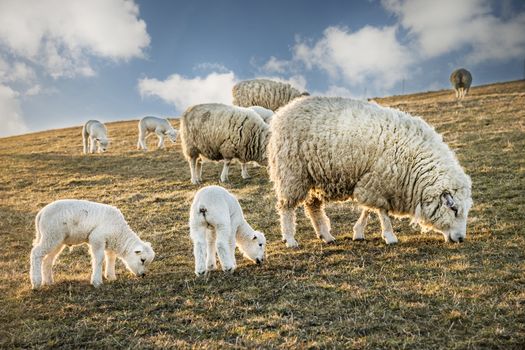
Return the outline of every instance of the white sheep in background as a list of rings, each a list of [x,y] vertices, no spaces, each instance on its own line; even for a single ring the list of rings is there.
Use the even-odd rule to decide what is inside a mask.
[[[115,261],[118,256],[132,273],[138,276],[144,276],[155,255],[150,243],[142,241],[130,228],[121,212],[116,207],[93,202],[81,200],[59,200],[49,204],[39,211],[35,220],[36,236],[31,253],[30,277],[33,290],[43,285],[51,285],[53,281],[52,265],[60,253],[66,245],[70,246],[85,243],[89,243],[92,260],[92,271],[91,282],[96,288],[102,284],[102,265],[105,256],[105,277],[109,280],[115,280]]]
[[[214,161],[224,160],[224,165],[220,178],[222,182],[228,182],[229,165],[233,159],[238,159],[241,163],[242,170],[241,174],[243,179],[249,178],[246,162],[254,161],[262,165],[267,165],[266,149],[269,137],[268,133],[269,127],[255,111],[249,109],[221,104],[200,104],[188,108],[181,117],[181,137],[183,154],[189,162],[191,174],[191,182],[196,185],[202,181],[202,157]]]
[[[275,113],[271,110],[260,106],[252,106],[248,108],[256,112],[265,122],[265,123],[269,124]]]
[[[472,76],[470,72],[465,69],[461,68],[452,72],[450,77],[450,81],[455,91],[456,95],[456,99],[461,100],[466,96],[469,91],[472,81]]]
[[[151,116],[146,116],[139,121],[138,126],[139,133],[138,138],[137,149],[147,150],[146,138],[149,134],[154,132],[157,136],[159,140],[158,145],[159,150],[164,148],[164,137],[168,136],[171,141],[175,144],[177,137],[178,133],[176,129],[174,129],[167,119],[164,119]]]
[[[280,107],[285,105],[297,97],[310,95],[308,92],[301,92],[289,84],[265,79],[256,79],[238,82],[232,89],[233,99],[233,104],[242,107],[260,106],[275,111]]]
[[[235,247],[237,246],[245,257],[259,264],[264,261],[266,241],[264,234],[253,229],[244,219],[243,212],[236,198],[225,189],[219,186],[209,186],[201,189],[196,193],[190,210],[190,236],[194,246],[195,274],[199,276],[216,269],[216,255],[218,255],[223,271],[233,272],[236,268]]]
[[[471,205],[471,181],[459,164],[454,154],[431,127],[418,117],[413,117],[403,112],[360,101],[340,98],[308,97],[293,102],[279,110],[271,125],[271,138],[268,146],[269,172],[278,200],[277,207],[280,214],[283,239],[289,248],[297,246],[295,238],[295,208],[302,202],[317,234],[327,243],[335,239],[330,233],[330,222],[324,211],[324,202],[334,200],[341,201],[352,199],[365,209],[354,227],[354,239],[362,239],[369,211],[378,213],[382,228],[382,235],[387,244],[398,242],[390,222],[389,215],[411,217],[423,227],[442,232],[446,240],[461,242],[466,236],[467,215]]]
[[[107,130],[104,124],[96,120],[88,120],[83,127],[82,131],[83,147],[83,153],[86,154],[88,153],[88,141],[89,143],[89,153],[101,152],[105,152],[108,148],[109,142],[107,135]]]

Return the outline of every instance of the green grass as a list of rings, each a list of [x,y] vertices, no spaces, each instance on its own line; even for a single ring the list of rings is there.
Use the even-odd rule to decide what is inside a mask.
[[[377,102],[395,107],[423,117],[443,135],[472,179],[474,205],[470,214],[466,244],[445,244],[441,233],[421,233],[405,220],[392,223],[401,243],[387,247],[380,238],[378,221],[372,218],[365,242],[352,242],[352,227],[359,214],[351,203],[331,203],[327,209],[338,244],[325,245],[315,238],[314,230],[299,209],[297,235],[301,249],[289,250],[282,245],[273,191],[264,168],[250,169],[254,178],[243,182],[238,165],[232,168],[227,189],[237,195],[250,224],[266,233],[268,241],[268,262],[258,267],[237,255],[238,269],[232,276],[217,272],[206,279],[194,278],[192,248],[188,233],[188,209],[197,186],[190,185],[188,167],[181,154],[179,142],[164,151],[136,152],[136,121],[107,124],[113,143],[107,155],[81,156],[80,127],[0,139],[0,279],[0,348],[256,348],[384,348],[521,349],[525,343],[525,81],[520,81],[474,88],[462,105],[455,102],[451,90],[381,99]],[[136,279],[117,263],[118,280],[95,289],[89,284],[90,264],[86,246],[64,251],[55,267],[55,285],[32,292],[28,275],[30,250],[34,232],[34,216],[45,204],[60,198],[88,199],[120,207],[132,228],[152,243],[157,255],[147,279]],[[204,185],[217,184],[221,165],[209,163],[204,165]]]

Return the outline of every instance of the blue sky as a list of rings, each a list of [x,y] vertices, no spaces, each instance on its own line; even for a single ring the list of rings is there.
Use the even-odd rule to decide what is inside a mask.
[[[462,0],[292,1],[231,1],[28,0],[1,0],[0,5],[0,136],[78,125],[90,119],[106,121],[136,119],[144,115],[177,116],[189,105],[208,102],[231,103],[231,88],[238,80],[267,77],[288,82],[313,94],[359,98],[400,94],[405,80],[405,93],[449,88],[448,78],[454,67],[465,67],[473,73],[475,85],[523,78],[525,54],[525,1]]]

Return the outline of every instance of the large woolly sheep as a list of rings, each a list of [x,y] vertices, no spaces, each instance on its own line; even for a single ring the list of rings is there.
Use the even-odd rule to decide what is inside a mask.
[[[266,240],[264,234],[253,229],[245,220],[242,209],[234,196],[220,186],[209,186],[201,189],[196,193],[190,211],[190,236],[194,244],[195,274],[199,276],[216,269],[216,255],[218,255],[223,271],[233,272],[236,268],[235,251],[236,244],[245,257],[259,264],[264,261]]]
[[[455,91],[456,95],[456,99],[462,100],[466,96],[469,91],[472,81],[472,76],[470,72],[465,69],[461,68],[452,72],[450,77],[450,81]]]
[[[83,149],[83,153],[87,155],[88,149],[88,141],[89,143],[89,153],[101,152],[105,152],[108,148],[109,142],[107,135],[107,130],[104,124],[96,120],[88,120],[83,127],[82,131]]]
[[[247,170],[247,162],[254,161],[262,165],[267,165],[266,151],[269,135],[269,127],[255,111],[249,109],[221,104],[200,104],[188,108],[181,117],[181,137],[183,153],[189,162],[191,174],[191,182],[196,185],[202,181],[202,157],[214,161],[224,160],[224,165],[220,178],[222,182],[228,182],[229,165],[233,159],[237,159],[241,162],[242,178],[245,179],[249,177]]]
[[[424,228],[429,228],[443,233],[446,240],[461,242],[465,239],[467,216],[472,202],[470,178],[466,175],[452,152],[433,129],[421,119],[396,110],[365,102],[340,98],[308,97],[294,101],[280,110],[271,124],[271,136],[268,148],[269,172],[276,193],[281,222],[282,236],[288,247],[298,246],[295,237],[295,208],[302,202],[318,236],[328,243],[335,239],[330,233],[330,223],[323,206],[326,201],[352,199],[365,209],[354,228],[354,239],[362,239],[368,211],[374,211],[378,214],[382,228],[382,235],[388,244],[397,242],[388,215],[411,217]]]
[[[265,123],[269,124],[274,115],[274,113],[273,111],[263,107],[259,106],[252,106],[248,108],[256,112],[265,122]]]
[[[289,84],[265,79],[256,79],[238,82],[232,89],[233,99],[233,104],[242,107],[260,106],[275,111],[280,107],[285,105],[297,97],[309,95],[309,92],[301,92]]]
[[[91,282],[96,288],[102,284],[102,265],[105,256],[105,277],[109,280],[115,280],[115,262],[117,257],[121,259],[132,273],[144,277],[148,266],[154,258],[154,252],[149,242],[142,241],[129,227],[121,212],[116,208],[108,205],[82,200],[59,200],[49,204],[39,211],[35,220],[36,236],[31,253],[30,279],[33,289],[37,289],[42,285],[49,285],[53,283],[53,264],[60,253],[66,245],[70,246],[85,243],[89,243],[92,260],[92,269]]]
[[[139,132],[138,138],[137,149],[143,149],[147,151],[146,138],[150,133],[154,132],[157,136],[159,140],[158,145],[159,150],[164,148],[164,137],[168,136],[171,141],[175,144],[177,137],[178,133],[176,129],[174,129],[167,119],[164,119],[151,116],[146,116],[141,119],[138,124],[138,128]]]

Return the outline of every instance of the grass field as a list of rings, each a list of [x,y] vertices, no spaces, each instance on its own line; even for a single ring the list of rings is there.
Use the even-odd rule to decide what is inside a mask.
[[[253,178],[243,182],[238,164],[232,168],[226,188],[237,195],[251,226],[266,233],[268,241],[268,260],[264,266],[253,265],[237,254],[238,270],[231,276],[216,271],[207,279],[194,278],[192,248],[188,233],[188,209],[197,186],[190,185],[189,169],[181,154],[179,141],[164,151],[136,152],[136,121],[107,124],[113,142],[108,154],[81,156],[81,127],[50,131],[0,139],[0,279],[0,348],[299,348],[524,349],[525,334],[525,80],[474,88],[461,106],[455,102],[451,90],[380,99],[376,101],[420,115],[441,132],[472,179],[474,205],[469,218],[467,241],[462,244],[447,244],[440,233],[421,233],[405,220],[392,222],[401,243],[387,247],[380,237],[378,221],[372,217],[366,242],[352,242],[352,227],[359,214],[351,203],[332,203],[326,208],[338,243],[326,246],[317,239],[309,222],[299,209],[297,235],[300,249],[288,250],[281,241],[273,191],[264,168],[250,168]],[[147,279],[134,278],[117,262],[118,280],[96,289],[89,284],[90,260],[85,245],[64,251],[55,267],[55,285],[32,292],[28,274],[35,215],[46,203],[63,198],[87,199],[119,206],[133,229],[153,244],[157,255]],[[204,185],[217,184],[221,165],[211,163],[204,164]]]

